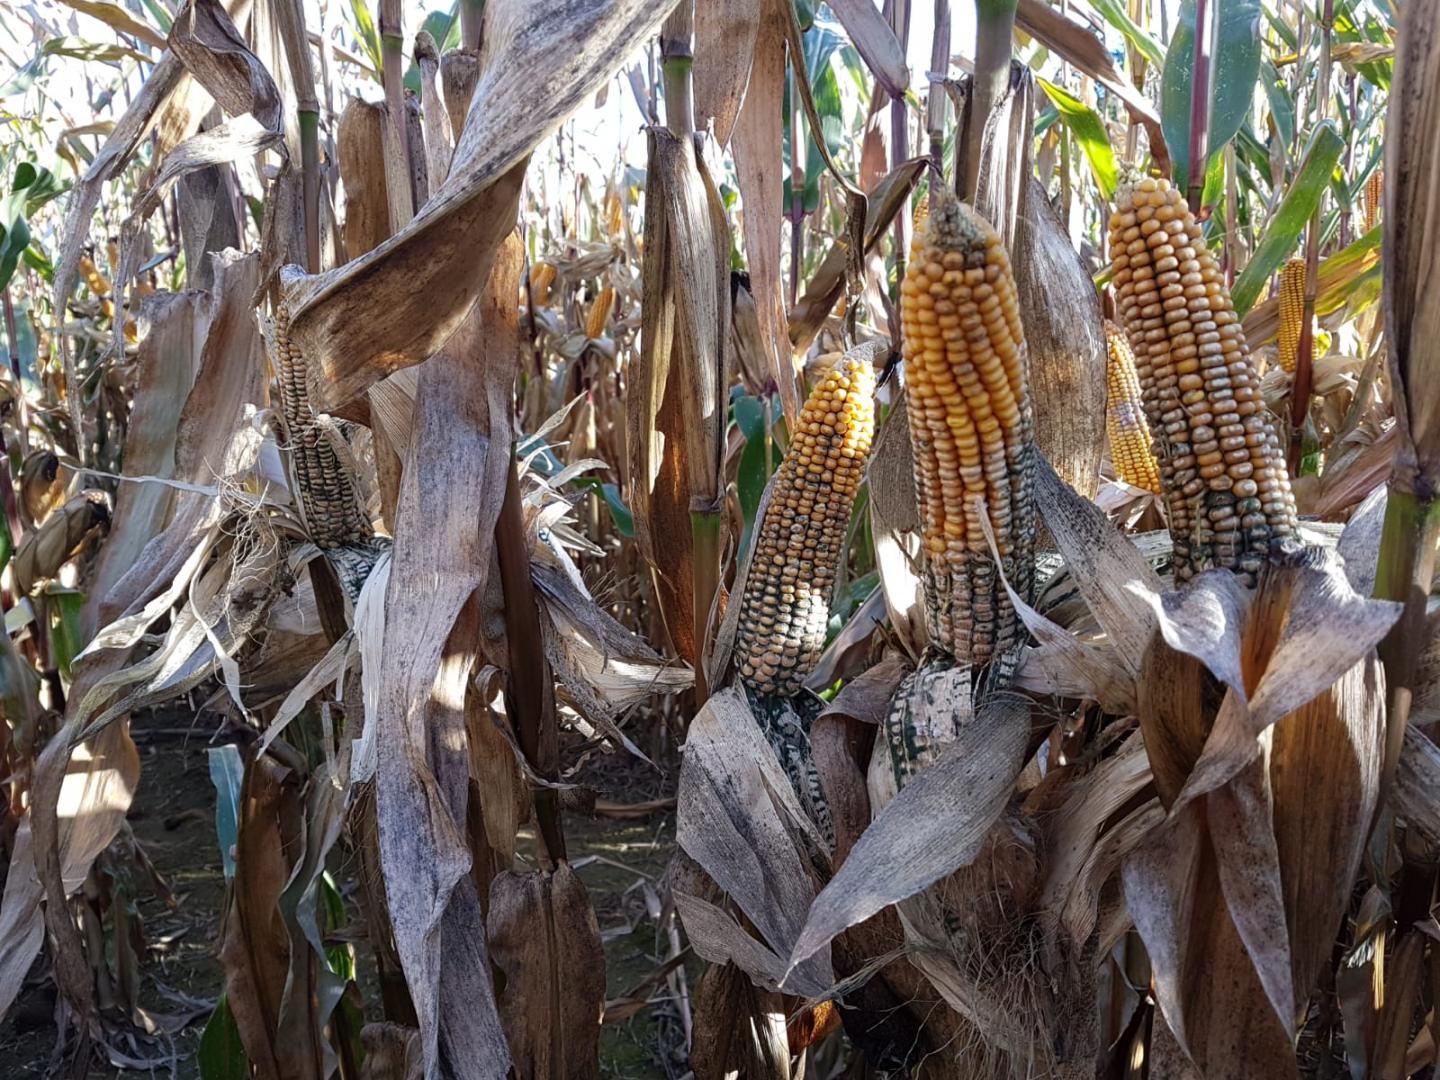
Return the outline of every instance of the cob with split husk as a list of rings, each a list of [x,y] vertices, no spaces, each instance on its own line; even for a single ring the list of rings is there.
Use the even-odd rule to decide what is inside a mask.
[[[1112,463],[1117,478],[1135,487],[1158,494],[1161,490],[1159,471],[1152,447],[1152,437],[1146,417],[1133,353],[1122,329],[1107,319],[1105,326],[1107,349],[1107,395],[1106,428]]]
[[[1110,221],[1109,242],[1117,307],[1134,353],[1148,422],[1156,442],[1174,552],[1174,571],[1177,584],[1212,566],[1231,569],[1252,585],[1270,553],[1294,543],[1297,517],[1283,455],[1261,396],[1257,371],[1220,269],[1180,191],[1164,180],[1146,178],[1122,183]]]
[[[917,221],[910,261],[900,295],[909,420],[923,535],[927,616],[933,643],[961,663],[984,664],[1013,650],[1023,639],[1023,630],[1004,592],[999,569],[1023,598],[1032,590],[1035,531],[1030,460],[1033,426],[1023,330],[1009,257],[995,230],[945,189],[936,187],[928,216]],[[997,569],[982,521],[992,529],[1001,565]]]
[[[273,327],[272,355],[280,390],[285,455],[297,504],[309,539],[323,552],[353,602],[387,540],[376,536],[352,475],[348,455],[342,459],[339,431],[321,424],[310,404],[305,358],[289,333],[289,313],[283,304],[277,310]]]
[[[735,654],[740,680],[759,694],[788,698],[799,692],[824,647],[832,594],[851,516],[873,438],[875,378],[869,348],[845,354],[817,383],[801,411],[789,449],[775,476],[764,516],[755,532],[755,547],[743,594]]]
[[[832,823],[809,750],[809,725],[824,704],[803,686],[824,650],[832,597],[856,498],[864,473],[874,432],[875,360],[883,356],[883,346],[868,343],[845,353],[819,379],[800,412],[788,450],[773,479],[754,532],[753,547],[740,598],[734,653],[736,670],[755,715],[808,812],[829,841],[833,841]]]

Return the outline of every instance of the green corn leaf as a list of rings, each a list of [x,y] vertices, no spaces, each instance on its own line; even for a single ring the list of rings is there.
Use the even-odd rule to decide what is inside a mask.
[[[237,1023],[223,994],[211,1014],[200,1040],[197,1062],[201,1080],[250,1080],[250,1065],[242,1043]]]
[[[1260,28],[1261,10],[1260,0],[1213,0],[1213,18],[1217,31],[1210,72],[1211,89],[1208,154],[1217,154],[1236,134],[1251,108],[1253,90],[1260,71],[1261,53]],[[1177,183],[1183,187],[1188,181],[1191,97],[1193,79],[1195,0],[1184,0],[1163,70],[1161,92],[1161,125],[1171,153]]]
[[[1040,77],[1038,81],[1056,108],[1061,118],[1077,140],[1089,164],[1103,198],[1107,201],[1113,198],[1117,183],[1117,167],[1107,130],[1102,119],[1097,112],[1064,89]]]
[[[1344,149],[1344,141],[1333,123],[1325,120],[1314,132],[1293,181],[1248,264],[1236,280],[1231,294],[1237,313],[1243,316],[1262,294],[1269,278],[1295,249],[1299,239],[1330,183],[1332,172]]]
[[[1260,78],[1262,86],[1266,94],[1269,107],[1284,145],[1288,147],[1293,144],[1295,127],[1294,103],[1291,99],[1278,69],[1267,60],[1262,67]]]
[[[1129,17],[1124,5],[1116,0],[1090,0],[1090,5],[1116,29],[1123,35],[1130,44],[1158,69],[1163,68],[1165,61],[1165,51],[1159,42]]]
[[[351,0],[350,8],[359,40],[378,79],[383,67],[382,54],[378,32],[366,0]]]

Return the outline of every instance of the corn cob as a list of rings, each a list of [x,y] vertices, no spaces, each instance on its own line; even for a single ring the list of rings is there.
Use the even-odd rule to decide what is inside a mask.
[[[613,189],[606,192],[603,202],[603,208],[607,238],[613,241],[619,240],[623,233],[624,225],[624,209],[621,200]]]
[[[305,361],[297,345],[289,337],[289,313],[282,305],[277,311],[274,323],[273,355],[281,393],[287,455],[300,510],[310,539],[323,551],[340,548],[374,535],[348,471],[344,468],[330,434],[320,426],[310,405]]]
[[[30,522],[39,524],[59,505],[64,493],[65,486],[60,476],[58,456],[48,450],[35,450],[24,459],[21,469],[21,492],[26,513]]]
[[[1378,222],[1382,204],[1383,188],[1383,173],[1377,168],[1367,180],[1365,187],[1364,211],[1365,231],[1370,232]]]
[[[13,571],[16,590],[21,595],[28,595],[41,583],[56,576],[65,563],[77,554],[86,540],[96,533],[109,527],[111,515],[108,495],[102,491],[86,490],[70,499],[58,512],[54,513],[40,526],[26,532],[14,554]]]
[[[1304,258],[1294,257],[1287,261],[1281,275],[1279,303],[1278,359],[1282,370],[1291,373],[1295,372],[1304,313],[1304,295],[1306,283],[1306,263]]]
[[[1108,320],[1104,323],[1107,346],[1107,386],[1108,396],[1106,418],[1107,435],[1113,467],[1118,478],[1131,485],[1157,494],[1161,491],[1159,471],[1152,449],[1152,438],[1145,414],[1133,354],[1121,328]]]
[[[99,302],[102,316],[113,318],[115,310],[111,295],[112,290],[110,282],[99,269],[93,260],[87,255],[81,255],[79,262],[79,269],[86,286]]]
[[[928,219],[917,220],[909,267],[900,294],[909,419],[926,560],[925,587],[931,638],[943,651],[962,661],[982,664],[1010,650],[1021,639],[1021,629],[998,575],[981,522],[987,515],[1007,578],[1020,595],[1027,597],[1033,583],[1034,524],[1029,454],[1033,425],[1023,330],[1008,255],[992,227],[943,188],[936,188]]]
[[[532,265],[529,275],[531,298],[534,305],[538,307],[549,306],[551,290],[557,276],[557,271],[555,265],[545,262],[537,262]]]
[[[1134,352],[1147,417],[1157,444],[1173,543],[1176,581],[1181,583],[1210,566],[1231,569],[1252,585],[1269,553],[1292,542],[1296,532],[1295,509],[1283,456],[1260,394],[1258,375],[1218,265],[1183,197],[1168,181],[1147,178],[1122,184],[1110,222],[1109,241],[1117,305]]]
[[[846,354],[820,379],[801,411],[789,449],[774,479],[764,516],[754,534],[754,550],[744,589],[735,648],[736,663],[741,680],[758,693],[784,698],[798,693],[824,647],[832,591],[855,498],[864,470],[874,429],[872,347],[865,346]]]
[[[588,338],[595,339],[602,337],[613,307],[615,298],[615,289],[611,286],[606,284],[592,302],[588,311],[585,324],[585,333]]]

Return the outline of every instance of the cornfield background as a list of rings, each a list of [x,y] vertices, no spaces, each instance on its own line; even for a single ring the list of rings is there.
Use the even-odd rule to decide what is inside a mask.
[[[1433,1077],[1440,1062],[1440,641],[1430,597],[1440,525],[1440,2],[1376,0],[459,0],[433,10],[380,0],[0,0],[0,282],[8,363],[0,380],[0,1074],[286,1078],[541,1077]]]

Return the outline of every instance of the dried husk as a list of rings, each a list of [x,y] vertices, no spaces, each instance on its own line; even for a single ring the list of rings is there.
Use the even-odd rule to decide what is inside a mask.
[[[696,640],[695,583],[691,511],[709,511],[719,493],[715,472],[722,459],[724,397],[730,330],[729,232],[715,185],[692,140],[657,127],[648,131],[650,149],[647,169],[641,352],[627,401],[626,429],[629,493],[639,549],[652,571],[662,616],[676,654],[697,670],[703,643]]]

